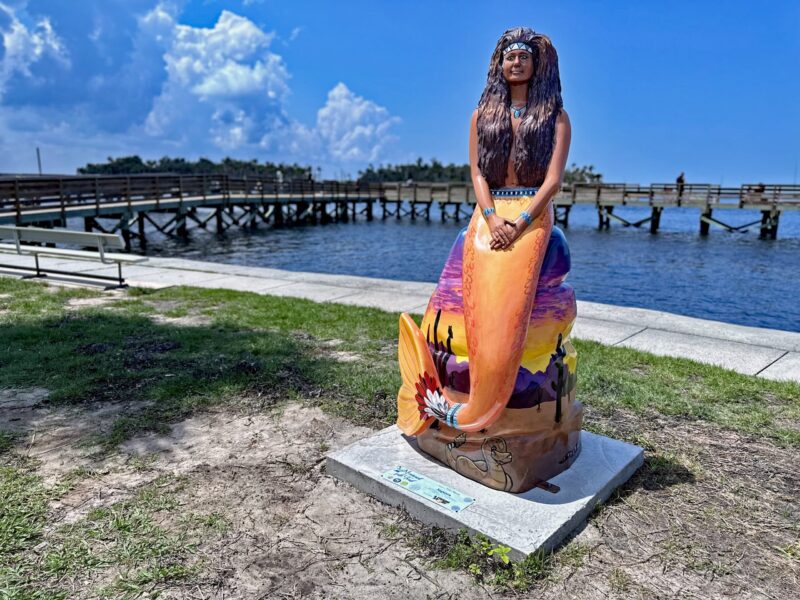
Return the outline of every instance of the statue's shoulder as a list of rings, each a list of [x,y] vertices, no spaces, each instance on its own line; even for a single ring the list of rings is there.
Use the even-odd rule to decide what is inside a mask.
[[[556,120],[556,128],[565,132],[571,132],[571,125],[569,117],[565,109],[562,107],[558,116]]]

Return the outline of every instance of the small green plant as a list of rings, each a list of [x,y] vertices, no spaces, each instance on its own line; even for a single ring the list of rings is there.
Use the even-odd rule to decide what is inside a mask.
[[[544,552],[533,553],[521,561],[513,562],[510,555],[511,548],[501,544],[494,544],[485,536],[479,534],[472,538],[466,530],[461,530],[434,566],[440,568],[464,569],[478,581],[517,590],[530,589],[535,583],[548,577],[553,568],[552,554]],[[442,533],[432,531],[419,540],[422,544],[437,547],[442,545]]]
[[[392,540],[396,539],[400,536],[401,530],[399,526],[395,523],[387,523],[382,525],[381,532],[381,536],[388,540]]]
[[[782,547],[778,547],[778,550],[787,557],[796,561],[800,561],[800,541]]]
[[[510,559],[509,555],[511,548],[507,546],[501,545],[497,545],[490,548],[487,553],[488,556],[495,556],[500,559],[502,563],[507,565],[510,563]]]
[[[135,471],[140,472],[151,470],[158,459],[158,455],[154,453],[141,456],[132,456],[129,461],[129,464]]]
[[[631,578],[627,573],[619,568],[614,568],[609,575],[609,583],[613,591],[617,593],[623,593],[628,591],[631,584]]]

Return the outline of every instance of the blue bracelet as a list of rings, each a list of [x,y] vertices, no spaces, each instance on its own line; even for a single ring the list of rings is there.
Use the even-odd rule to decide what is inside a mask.
[[[529,225],[533,223],[533,219],[530,214],[526,211],[522,211],[519,216]]]
[[[487,217],[494,213],[495,212],[495,208],[493,207],[487,207],[489,208],[485,208],[483,211],[484,216]]]

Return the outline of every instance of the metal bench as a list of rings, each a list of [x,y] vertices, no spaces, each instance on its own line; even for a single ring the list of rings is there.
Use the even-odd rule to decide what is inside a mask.
[[[147,257],[108,251],[124,249],[124,241],[120,235],[102,233],[73,231],[65,229],[51,229],[31,227],[0,226],[0,252],[34,256],[35,266],[28,267],[16,265],[0,264],[0,267],[23,270],[35,270],[35,274],[26,275],[22,278],[45,277],[49,274],[70,275],[85,278],[114,281],[116,285],[109,285],[104,289],[112,289],[128,287],[122,276],[122,263],[133,264],[148,261]],[[117,277],[77,272],[72,272],[40,267],[39,255],[60,258],[72,258],[80,260],[98,260],[104,264],[116,264],[118,268]],[[50,247],[34,244],[67,244],[85,247],[96,247],[97,251]]]

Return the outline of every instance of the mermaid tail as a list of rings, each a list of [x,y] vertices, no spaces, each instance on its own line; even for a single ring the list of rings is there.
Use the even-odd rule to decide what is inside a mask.
[[[401,313],[399,329],[398,357],[400,366],[402,385],[398,394],[398,427],[408,435],[417,435],[429,426],[434,418],[420,411],[421,406],[428,397],[428,392],[432,395],[440,387],[433,361],[424,336],[408,313]],[[422,385],[432,389],[420,389]]]
[[[404,313],[400,319],[399,356],[403,384],[398,395],[398,425],[406,435],[416,435],[425,430],[435,418],[461,431],[480,431],[495,422],[507,404],[512,392],[522,357],[540,272],[553,226],[552,206],[547,208],[506,251],[495,251],[490,248],[491,237],[489,229],[479,210],[474,212],[465,240],[463,262],[464,323],[466,332],[470,387],[468,398],[443,386],[425,337],[410,317]],[[501,218],[515,219],[530,201],[530,197],[524,196],[495,202],[497,213]]]

